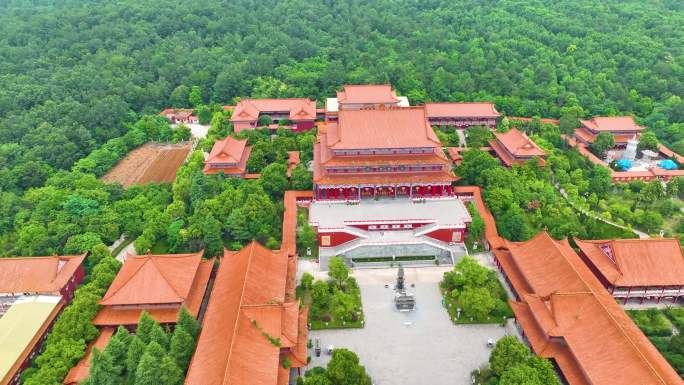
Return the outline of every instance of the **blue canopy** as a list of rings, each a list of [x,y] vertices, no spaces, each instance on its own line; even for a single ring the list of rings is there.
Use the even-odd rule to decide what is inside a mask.
[[[619,168],[623,171],[627,171],[628,170],[632,167],[632,162],[629,160],[625,159],[621,159],[616,162],[616,163]]]
[[[661,161],[659,164],[660,167],[666,170],[674,170],[678,168],[677,164],[672,160],[671,159],[668,159]]]

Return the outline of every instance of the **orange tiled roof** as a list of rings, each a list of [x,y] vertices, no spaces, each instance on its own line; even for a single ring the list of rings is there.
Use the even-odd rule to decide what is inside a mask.
[[[397,103],[399,100],[389,84],[369,84],[367,85],[345,85],[342,91],[337,92],[338,103],[360,104],[377,103]]]
[[[181,303],[187,298],[196,273],[201,261],[202,251],[190,254],[144,255],[129,255],[100,303],[102,305],[160,304],[175,303]]]
[[[247,146],[247,139],[238,140],[228,135],[225,139],[215,142],[209,155],[205,162],[204,173],[209,174],[217,173],[222,170],[226,175],[245,174],[248,159],[251,153],[252,146]],[[233,163],[237,165],[228,167],[218,167],[219,164]]]
[[[575,135],[586,142],[591,143],[595,141],[597,135],[590,131],[586,127],[582,127],[574,130]],[[613,135],[616,144],[622,144],[627,143],[631,138],[632,140],[633,135]]]
[[[440,103],[425,103],[425,107],[428,118],[444,118],[467,117],[473,117],[496,118],[500,116],[493,103],[489,102],[442,102]]]
[[[300,163],[300,152],[298,151],[288,151],[288,163],[287,176],[290,177],[293,169]]]
[[[632,116],[597,117],[587,120],[580,120],[581,125],[595,132],[609,131],[633,131],[636,133],[644,130],[644,127],[637,124]]]
[[[136,325],[143,310],[147,311],[154,319],[161,323],[175,323],[182,304],[190,314],[197,317],[203,300],[214,263],[214,258],[207,260],[201,260],[196,268],[191,260],[186,267],[187,271],[194,271],[192,278],[184,277],[168,274],[168,279],[191,279],[191,285],[182,302],[178,303],[168,303],[172,306],[161,307],[145,306],[151,304],[145,301],[150,300],[150,296],[130,298],[132,307],[104,306],[98,313],[93,321],[94,326]],[[133,289],[137,286],[146,287],[142,276],[131,280],[133,287],[125,288],[123,292]],[[150,273],[150,282],[154,282],[162,278]],[[184,288],[185,283],[172,285]],[[152,283],[153,287],[157,287],[158,283]],[[114,282],[119,278],[118,274]],[[140,289],[144,291],[151,289]],[[162,263],[167,262],[162,259]]]
[[[62,256],[30,257],[0,258],[0,293],[50,293],[57,294],[68,282],[84,261],[86,254],[78,256]]]
[[[306,345],[306,329],[291,324],[302,321],[302,316],[295,316],[295,312],[299,312],[299,302],[286,301],[286,292],[288,271],[292,266],[286,253],[272,251],[253,241],[237,253],[225,253],[215,280],[212,294],[206,312],[196,351],[191,362],[185,384],[192,385],[273,385],[277,383],[281,364],[281,348],[269,341],[268,336],[280,339],[282,348],[298,351],[302,333]]]
[[[684,255],[677,239],[658,238],[642,239],[584,240],[574,239],[582,252],[587,256],[606,279],[616,286],[665,286],[684,285]]]
[[[373,110],[343,110],[338,113],[338,123],[328,122],[326,131],[328,136],[327,144],[330,148],[341,149],[401,148],[432,147],[441,145],[436,135],[427,121],[424,108],[420,107],[408,107],[399,109]]]
[[[684,157],[676,153],[665,146],[661,144],[658,144],[658,149],[661,154],[669,158],[673,158],[676,161],[681,164],[684,164]]]
[[[243,99],[236,105],[231,117],[231,121],[235,122],[246,121],[253,121],[258,119],[261,112],[274,112],[289,113],[289,120],[312,120],[316,118],[316,103],[310,99],[304,98],[290,98],[288,99]]]
[[[526,242],[507,242],[508,250],[498,250],[495,255],[519,296],[519,302],[511,301],[512,308],[535,353],[545,357],[554,358],[570,385],[602,385],[625,384],[656,385],[682,385],[682,380],[600,283],[566,241],[555,241],[545,232]]]
[[[496,141],[508,150],[512,154],[517,157],[519,156],[524,157],[530,157],[535,156],[542,157],[547,154],[523,132],[520,131],[515,128],[511,128],[508,132],[502,133],[495,132]]]

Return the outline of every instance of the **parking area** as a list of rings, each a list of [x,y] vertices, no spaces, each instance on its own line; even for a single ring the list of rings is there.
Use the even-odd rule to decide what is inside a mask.
[[[357,353],[375,385],[405,384],[410,385],[430,384],[435,385],[469,384],[471,371],[487,362],[490,350],[486,345],[487,339],[497,340],[506,334],[507,329],[497,325],[453,325],[442,305],[438,285],[444,272],[453,267],[437,267],[405,268],[405,274],[408,291],[416,297],[416,307],[411,313],[399,313],[394,308],[393,299],[394,295],[393,286],[396,281],[397,268],[386,268],[354,270],[353,274],[361,286],[362,299],[366,322],[364,329],[310,331],[310,339],[319,338],[324,352],[317,358],[312,349],[310,353],[312,360],[309,368],[326,365],[330,358],[325,351],[329,345],[347,348]]]

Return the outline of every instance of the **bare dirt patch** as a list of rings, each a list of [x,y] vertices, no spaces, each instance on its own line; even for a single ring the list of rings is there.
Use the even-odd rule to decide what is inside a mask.
[[[105,175],[101,178],[104,182],[111,183],[119,183],[128,188],[131,184],[146,184],[151,183],[174,182],[177,169],[182,165],[191,149],[191,143],[185,142],[177,144],[168,144],[148,143],[131,151],[125,158],[120,161]]]

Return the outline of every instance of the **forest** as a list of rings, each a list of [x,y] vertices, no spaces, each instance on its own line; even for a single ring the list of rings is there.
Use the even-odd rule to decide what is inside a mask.
[[[198,2],[150,1],[52,0],[7,0],[0,17],[0,190],[17,193],[43,184],[54,171],[65,169],[110,139],[123,135],[139,113],[156,113],[166,106],[186,106],[192,86],[200,87],[202,102],[230,103],[243,96],[310,97],[321,101],[345,83],[389,82],[414,103],[429,101],[493,100],[500,111],[511,116],[559,117],[566,113],[584,116],[595,114],[633,113],[665,143],[684,153],[684,70],[682,66],[684,31],[684,6],[679,0],[643,1],[541,0],[466,1],[430,0],[329,1],[325,0]]]

